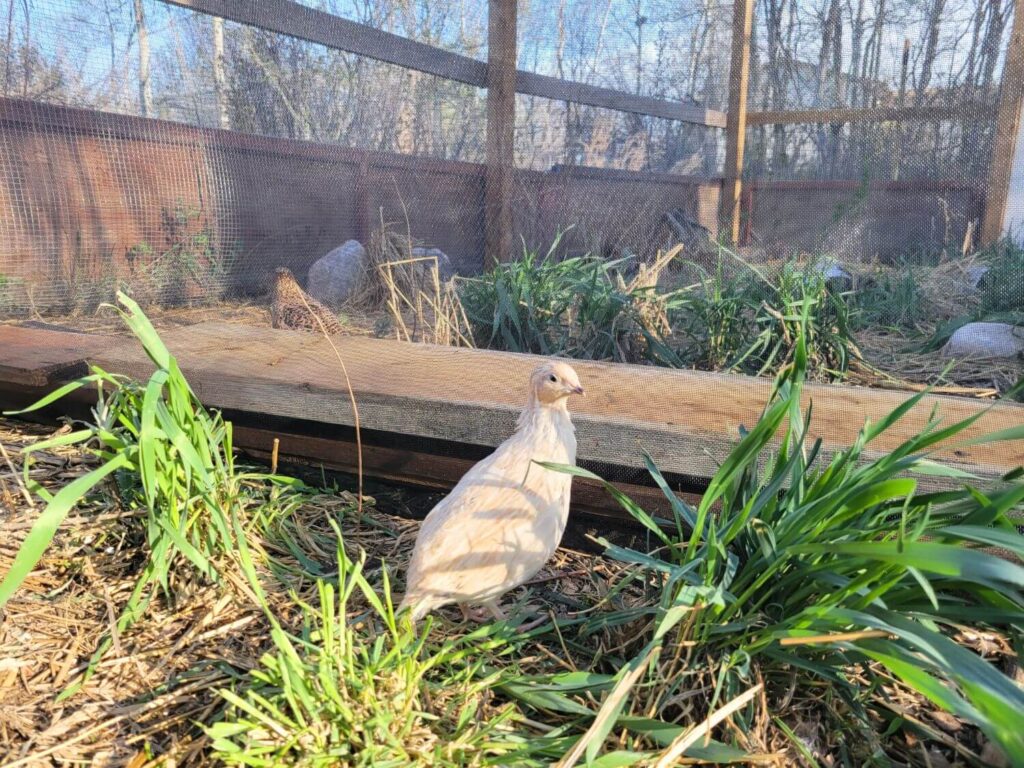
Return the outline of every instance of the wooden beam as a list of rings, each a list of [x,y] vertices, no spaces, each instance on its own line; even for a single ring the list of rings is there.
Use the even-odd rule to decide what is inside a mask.
[[[572,81],[568,81],[535,73],[519,70],[517,74],[516,89],[518,93],[621,111],[721,128],[727,125],[726,114],[697,105],[642,96]]]
[[[989,170],[980,240],[983,245],[994,243],[1002,236],[1015,150],[1021,125],[1021,114],[1024,103],[1024,11],[1019,1],[1015,6],[1013,23],[1005,60],[992,154]]]
[[[288,0],[261,0],[257,2],[237,0],[161,0],[166,3],[319,44],[337,50],[349,52],[482,88],[486,78],[486,66],[483,62],[361,24]]]
[[[968,102],[951,106],[851,108],[785,110],[751,112],[747,114],[747,126],[778,124],[836,124],[862,122],[896,122],[963,119],[965,115],[979,119],[984,119],[994,116],[996,112],[995,106],[986,102]]]
[[[512,220],[511,199],[514,150],[517,38],[517,0],[488,0],[487,120],[486,131],[485,223],[485,266],[490,267],[512,258]]]
[[[481,61],[392,34],[287,0],[261,0],[257,2],[237,0],[161,0],[166,3],[311,42],[482,88],[487,87],[487,65]],[[715,127],[726,127],[725,113],[676,101],[647,97],[517,70],[514,90],[519,93]]]
[[[86,373],[85,360],[107,343],[102,337],[72,332],[48,331],[24,326],[18,329],[0,325],[0,383],[29,388],[47,386],[55,382],[73,379]]]
[[[734,5],[729,83],[729,99],[726,132],[726,149],[723,190],[721,200],[721,219],[726,223],[729,242],[734,245],[739,244],[740,230],[743,163],[747,117],[747,107],[752,23],[754,0],[734,0]]]
[[[588,394],[572,405],[580,459],[643,472],[646,451],[665,472],[707,480],[734,446],[741,426],[749,428],[758,420],[770,390],[770,381],[745,377],[630,365],[573,361]],[[344,358],[359,406],[363,429],[474,446],[495,447],[510,434],[523,403],[528,375],[543,357],[343,336],[334,340]],[[201,399],[212,407],[351,428],[353,421],[346,388],[330,345],[315,335],[228,323],[206,323],[165,331],[162,336]],[[907,393],[842,386],[806,385],[803,404],[814,403],[811,438],[821,437],[826,454],[854,443],[866,418],[876,423],[907,399]],[[966,441],[1021,422],[1024,406],[933,396],[927,397],[869,446],[868,456],[883,456],[923,429],[935,407],[946,423],[975,416],[979,419],[960,436]],[[82,356],[109,371],[146,379],[153,366],[132,338],[82,341],[83,336],[0,325],[0,344],[7,367],[23,367],[8,349],[27,355],[32,348],[82,344]],[[1024,440],[948,447],[938,452],[936,458],[991,480],[1024,464]]]

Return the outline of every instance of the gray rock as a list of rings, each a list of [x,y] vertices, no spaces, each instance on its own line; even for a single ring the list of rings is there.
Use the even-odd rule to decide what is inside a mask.
[[[963,326],[956,331],[942,349],[942,354],[947,357],[963,358],[967,357],[1002,358],[1013,358],[1024,353],[1024,327],[1018,327],[1003,323],[973,322]]]
[[[411,253],[414,258],[421,258],[434,257],[437,259],[439,276],[442,282],[449,280],[456,273],[449,256],[437,248],[412,247]]]
[[[977,289],[981,287],[982,283],[990,269],[987,265],[977,264],[967,268],[966,275],[968,285],[973,289]]]
[[[349,240],[316,261],[309,270],[307,282],[307,292],[317,300],[336,310],[356,295],[361,284],[365,268],[366,254],[364,247],[356,240]]]
[[[853,284],[853,277],[835,258],[825,256],[821,258],[810,267],[810,273],[819,275],[828,284],[841,290],[848,290],[852,288]]]

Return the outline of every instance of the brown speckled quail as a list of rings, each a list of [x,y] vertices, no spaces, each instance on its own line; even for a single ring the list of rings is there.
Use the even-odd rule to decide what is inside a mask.
[[[275,281],[271,311],[272,327],[277,328],[321,332],[321,325],[316,321],[319,319],[327,333],[332,335],[342,332],[342,325],[334,314],[319,302],[309,296],[300,286],[289,269],[280,267],[275,270]]]

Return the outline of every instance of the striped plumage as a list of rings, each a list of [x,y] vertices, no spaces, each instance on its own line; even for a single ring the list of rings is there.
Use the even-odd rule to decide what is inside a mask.
[[[275,281],[271,311],[272,327],[317,332],[321,332],[321,324],[317,322],[316,317],[320,320],[327,333],[333,335],[341,332],[342,326],[337,317],[327,308],[307,294],[299,285],[290,270],[280,266],[275,272]]]
[[[503,594],[532,578],[552,556],[564,532],[569,509],[571,476],[533,464],[537,461],[574,465],[577,445],[567,405],[569,395],[584,393],[574,369],[554,360],[537,368],[531,376],[528,402],[520,416],[515,433],[489,456],[471,468],[447,497],[430,512],[419,531],[408,570],[406,592],[400,608],[411,608],[413,622],[445,604],[474,604],[484,605],[497,619],[504,616],[497,603]]]

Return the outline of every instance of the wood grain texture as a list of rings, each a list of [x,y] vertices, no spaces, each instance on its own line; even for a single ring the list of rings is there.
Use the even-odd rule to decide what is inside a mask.
[[[0,326],[0,381],[6,384],[29,388],[49,386],[56,382],[75,378],[86,373],[85,359],[105,345],[104,337],[34,328],[16,328],[12,326]]]
[[[750,62],[751,37],[754,0],[735,0],[733,10],[731,53],[729,76],[729,96],[727,118],[723,191],[721,198],[721,219],[727,227],[729,242],[735,245],[739,243],[744,152],[747,123],[747,104]]]
[[[664,471],[696,478],[708,478],[737,440],[738,428],[755,424],[769,395],[769,381],[747,377],[629,365],[573,361],[588,394],[573,404],[579,459],[641,469],[646,450]],[[512,431],[515,418],[525,401],[527,377],[542,357],[404,343],[386,340],[345,336],[334,339],[348,367],[364,428],[487,447],[498,446]],[[220,323],[205,323],[167,331],[163,337],[204,404],[214,407],[349,426],[354,422],[337,361],[324,339],[309,334]],[[877,421],[909,397],[906,393],[843,386],[807,385],[803,401],[814,404],[813,435],[822,438],[826,451],[852,444],[865,419]],[[61,350],[65,360],[75,356],[66,345],[80,344],[82,356],[108,370],[143,379],[153,367],[133,339],[86,341],[76,335],[3,326],[0,335],[5,371],[24,370],[36,344]],[[964,440],[1024,423],[1023,406],[930,396],[872,444],[872,455],[882,455],[922,429],[935,407],[945,423],[979,414],[979,420],[962,434]],[[1024,464],[1024,441],[947,448],[938,455],[952,465],[993,478]]]
[[[962,120],[966,115],[978,121],[993,117],[997,109],[989,102],[965,102],[950,106],[890,107],[777,110],[747,112],[746,125],[751,126],[778,124],[841,124],[861,122],[899,122],[941,120]]]
[[[1024,10],[1019,2],[1014,9],[1014,18],[1003,71],[998,112],[996,119],[996,130],[988,176],[985,210],[980,235],[982,244],[991,244],[1002,236],[1009,188],[1024,104]]]
[[[485,268],[512,259],[512,230],[511,187],[514,162],[514,149],[517,29],[517,0],[488,0],[488,45],[486,121],[485,235]]]
[[[581,459],[640,468],[646,450],[665,472],[707,478],[735,442],[740,427],[755,424],[769,395],[769,381],[739,376],[626,365],[577,361],[573,363],[589,395],[573,404]],[[339,337],[336,342],[348,368],[365,428],[493,447],[512,432],[514,421],[525,400],[527,377],[541,359],[536,356],[403,343],[369,338]],[[167,332],[165,339],[203,401],[212,406],[346,425],[354,422],[336,360],[324,340],[308,334],[218,323],[205,323]],[[804,400],[814,403],[813,435],[821,437],[827,450],[852,444],[865,419],[878,420],[908,398],[906,393],[842,386],[808,385]],[[963,435],[967,439],[1024,422],[1024,407],[1010,404],[990,404],[956,398],[928,397],[873,445],[875,455],[892,450],[899,442],[919,432],[935,406],[946,422],[985,412]],[[952,464],[995,477],[1024,463],[1024,441],[948,449],[941,456]],[[131,340],[108,346],[92,354],[97,363],[134,376],[146,376],[152,366]]]

